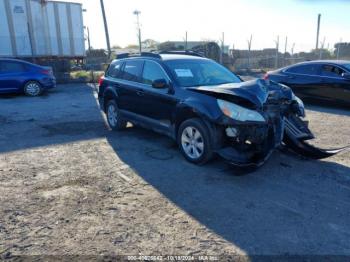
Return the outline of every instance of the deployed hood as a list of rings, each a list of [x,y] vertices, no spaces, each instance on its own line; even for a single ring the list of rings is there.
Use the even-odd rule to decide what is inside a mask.
[[[286,86],[278,84],[268,80],[258,79],[250,81],[238,83],[231,83],[219,85],[204,86],[198,87],[191,87],[187,88],[197,91],[202,91],[206,93],[210,92],[215,93],[232,95],[238,97],[245,99],[249,101],[258,107],[262,107],[267,100],[270,95],[276,96],[276,99],[280,99],[282,98],[290,100],[293,98],[293,94],[290,88]]]

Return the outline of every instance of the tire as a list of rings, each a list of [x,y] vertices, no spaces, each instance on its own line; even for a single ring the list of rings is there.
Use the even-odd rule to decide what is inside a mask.
[[[106,109],[106,115],[108,124],[111,129],[115,131],[118,131],[123,129],[126,128],[127,124],[127,122],[119,117],[119,110],[116,102],[114,101],[116,100],[110,100],[107,102]]]
[[[23,90],[25,94],[26,95],[31,97],[35,97],[41,95],[43,91],[42,87],[40,83],[36,81],[29,81],[24,85],[24,89]]]
[[[181,152],[186,159],[190,162],[196,164],[204,164],[212,158],[213,154],[211,136],[209,130],[203,121],[197,118],[193,118],[183,122],[180,126],[178,132],[177,138],[177,142]]]

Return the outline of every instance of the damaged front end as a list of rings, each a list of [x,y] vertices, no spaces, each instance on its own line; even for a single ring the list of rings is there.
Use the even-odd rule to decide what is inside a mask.
[[[223,114],[216,123],[220,130],[222,139],[221,144],[217,151],[219,155],[231,163],[238,166],[262,166],[276,148],[282,146],[286,146],[295,152],[308,158],[317,159],[325,158],[333,155],[344,149],[331,150],[327,150],[316,148],[305,141],[315,138],[308,126],[308,122],[302,120],[305,116],[304,106],[301,100],[295,96],[289,87],[271,81],[261,80],[257,80],[235,84],[228,84],[214,87],[207,87],[197,88],[196,91],[212,95],[217,98],[218,105]]]

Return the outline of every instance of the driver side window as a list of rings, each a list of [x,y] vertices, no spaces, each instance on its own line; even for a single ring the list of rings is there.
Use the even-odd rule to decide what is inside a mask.
[[[345,72],[340,68],[335,66],[329,65],[323,65],[322,68],[322,76],[333,77],[342,77],[342,74]]]
[[[142,76],[142,83],[149,85],[153,85],[152,84],[154,80],[164,79],[167,81],[168,81],[168,77],[167,76],[164,72],[162,68],[156,62],[146,61],[145,60],[144,68]]]

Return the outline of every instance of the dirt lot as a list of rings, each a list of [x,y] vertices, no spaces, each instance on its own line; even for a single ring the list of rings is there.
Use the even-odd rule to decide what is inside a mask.
[[[220,255],[229,254],[264,255],[307,254],[350,255],[350,152],[321,161],[309,161],[281,152],[276,152],[264,167],[250,174],[239,177],[240,172],[218,159],[205,166],[198,167],[186,162],[170,139],[139,128],[131,127],[119,133],[109,131],[98,108],[93,87],[85,85],[60,86],[45,96],[37,98],[14,96],[0,97],[0,256],[23,255],[113,255],[120,254],[169,255]],[[337,147],[350,144],[350,111],[309,107],[308,114],[313,128],[325,147]]]

